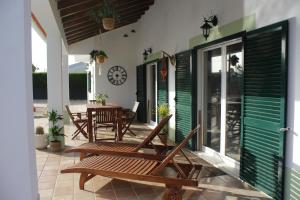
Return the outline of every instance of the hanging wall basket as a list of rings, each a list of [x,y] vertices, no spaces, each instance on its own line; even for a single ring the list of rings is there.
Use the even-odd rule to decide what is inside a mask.
[[[115,19],[113,18],[103,18],[102,20],[103,26],[105,30],[113,30],[115,26]]]

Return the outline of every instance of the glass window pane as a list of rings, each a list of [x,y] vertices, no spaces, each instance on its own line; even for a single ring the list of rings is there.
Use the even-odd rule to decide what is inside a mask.
[[[237,43],[239,44],[234,44],[226,47],[226,51],[227,53],[226,57],[227,63],[227,86],[226,109],[226,145],[225,154],[230,157],[238,161],[240,160],[240,134],[241,112],[241,98],[242,76],[243,71],[242,60],[242,43]]]
[[[219,152],[220,150],[220,141],[221,105],[221,76],[222,62],[221,49],[220,48],[210,51],[204,52],[204,66],[206,70],[206,75],[207,79],[206,86],[206,96],[205,94],[206,102],[207,114],[205,139],[204,140],[205,146],[209,147]]]

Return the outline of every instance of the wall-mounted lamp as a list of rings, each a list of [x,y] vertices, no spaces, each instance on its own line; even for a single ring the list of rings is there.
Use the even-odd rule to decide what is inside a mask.
[[[212,15],[214,16],[210,16],[209,18],[205,18],[204,16],[204,24],[200,27],[203,31],[203,35],[206,40],[207,40],[207,37],[208,39],[210,33],[210,29],[214,26],[216,26],[218,23],[218,19],[216,15]]]
[[[175,55],[170,56],[169,54],[164,51],[162,51],[163,55],[163,57],[166,56],[169,58],[171,64],[175,67],[176,67],[176,59]]]
[[[144,49],[143,55],[144,61],[146,61],[148,57],[148,54],[149,56],[152,52],[152,48],[147,48],[149,49]]]

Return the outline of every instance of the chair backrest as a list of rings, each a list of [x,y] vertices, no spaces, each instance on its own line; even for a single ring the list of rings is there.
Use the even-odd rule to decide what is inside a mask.
[[[177,153],[187,145],[188,141],[192,138],[194,134],[198,132],[200,128],[200,126],[199,124],[196,128],[191,131],[190,132],[182,142],[175,147],[173,149],[161,163],[160,165],[151,172],[152,175],[156,175],[162,171],[174,157]]]
[[[144,146],[149,144],[159,133],[168,122],[172,116],[172,114],[170,114],[170,115],[162,119],[152,132],[145,138],[143,142],[142,142],[136,147],[134,151],[137,151],[144,147]]]
[[[74,123],[74,116],[73,116],[71,111],[70,110],[69,106],[67,105],[65,105],[65,107],[69,116]]]
[[[136,113],[139,106],[139,102],[136,101],[134,104],[133,109],[132,107],[132,112],[135,113]]]
[[[114,123],[116,122],[119,108],[103,107],[101,108],[97,108],[95,109],[95,113],[96,123],[100,123],[98,124],[105,123]]]

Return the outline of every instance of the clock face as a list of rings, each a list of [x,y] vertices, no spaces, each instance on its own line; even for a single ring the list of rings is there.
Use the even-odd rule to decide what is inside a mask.
[[[127,73],[125,69],[123,67],[119,66],[114,66],[110,68],[107,74],[107,77],[110,82],[114,85],[121,85],[126,81],[127,77]]]

